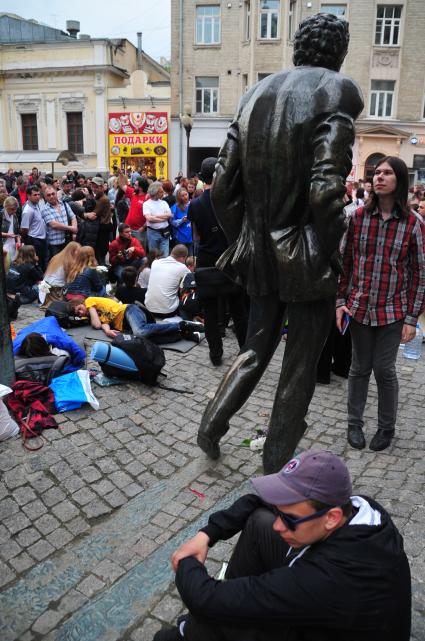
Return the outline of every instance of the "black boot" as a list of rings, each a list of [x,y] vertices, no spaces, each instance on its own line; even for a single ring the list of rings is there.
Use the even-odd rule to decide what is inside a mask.
[[[386,430],[379,428],[372,439],[370,443],[369,448],[374,451],[381,451],[386,449],[391,443],[392,439],[394,435],[394,430]]]
[[[353,448],[357,449],[361,449],[365,448],[366,444],[364,435],[361,427],[357,426],[348,426],[347,438],[348,442]]]

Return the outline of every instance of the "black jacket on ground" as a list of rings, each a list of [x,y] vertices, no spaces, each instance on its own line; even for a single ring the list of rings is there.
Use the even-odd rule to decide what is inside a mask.
[[[287,559],[282,559],[282,567],[260,575],[219,581],[209,577],[204,566],[192,556],[179,562],[176,578],[176,584],[182,598],[195,619],[211,621],[211,639],[239,641],[410,641],[411,590],[409,565],[403,549],[403,540],[385,510],[374,501],[364,497],[373,509],[381,513],[381,525],[344,525],[325,540],[312,545],[289,567]],[[241,530],[250,514],[264,504],[258,496],[251,494],[238,499],[229,509],[213,514],[203,531],[207,533],[212,543],[230,538]],[[210,641],[204,637],[198,641]]]

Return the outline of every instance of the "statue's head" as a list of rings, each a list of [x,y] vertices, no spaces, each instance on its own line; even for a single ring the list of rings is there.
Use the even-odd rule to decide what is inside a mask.
[[[319,13],[302,21],[294,37],[294,48],[293,61],[295,66],[321,66],[338,72],[347,53],[349,40],[349,29],[348,22],[338,19],[335,15],[323,13]]]

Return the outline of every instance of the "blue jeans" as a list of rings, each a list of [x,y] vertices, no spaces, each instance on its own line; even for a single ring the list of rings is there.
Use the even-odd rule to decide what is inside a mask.
[[[146,315],[141,308],[134,304],[131,304],[127,306],[125,313],[125,319],[130,327],[132,332],[136,336],[143,336],[150,339],[154,342],[160,342],[164,343],[178,341],[181,337],[181,335],[178,323],[163,323],[159,324],[153,323],[147,323]]]
[[[164,238],[160,232],[160,230],[156,230],[149,227],[147,229],[147,242],[149,251],[152,251],[154,249],[158,249],[161,253],[164,258],[169,256],[169,238]]]
[[[117,278],[118,282],[120,283],[122,278],[122,274],[123,270],[127,267],[133,267],[137,270],[142,264],[143,259],[141,258],[135,259],[137,260],[127,262],[123,264],[119,264],[113,267],[113,272]]]

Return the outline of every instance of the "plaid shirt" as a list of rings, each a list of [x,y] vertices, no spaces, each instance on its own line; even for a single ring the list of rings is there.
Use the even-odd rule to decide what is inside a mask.
[[[425,227],[412,212],[407,216],[400,216],[395,210],[385,222],[378,211],[369,212],[364,208],[359,208],[350,220],[347,234],[342,248],[344,274],[340,277],[336,307],[346,305],[352,313],[354,320],[363,324],[375,326],[386,325],[403,319],[406,324],[415,326],[419,315],[424,306],[425,286]]]
[[[65,243],[66,232],[62,230],[54,229],[49,225],[49,221],[56,221],[65,225],[69,225],[75,216],[70,209],[68,217],[66,205],[61,201],[59,201],[60,207],[60,214],[57,209],[48,203],[45,204],[42,210],[42,216],[46,225],[47,237],[47,241],[48,245],[60,245]]]

